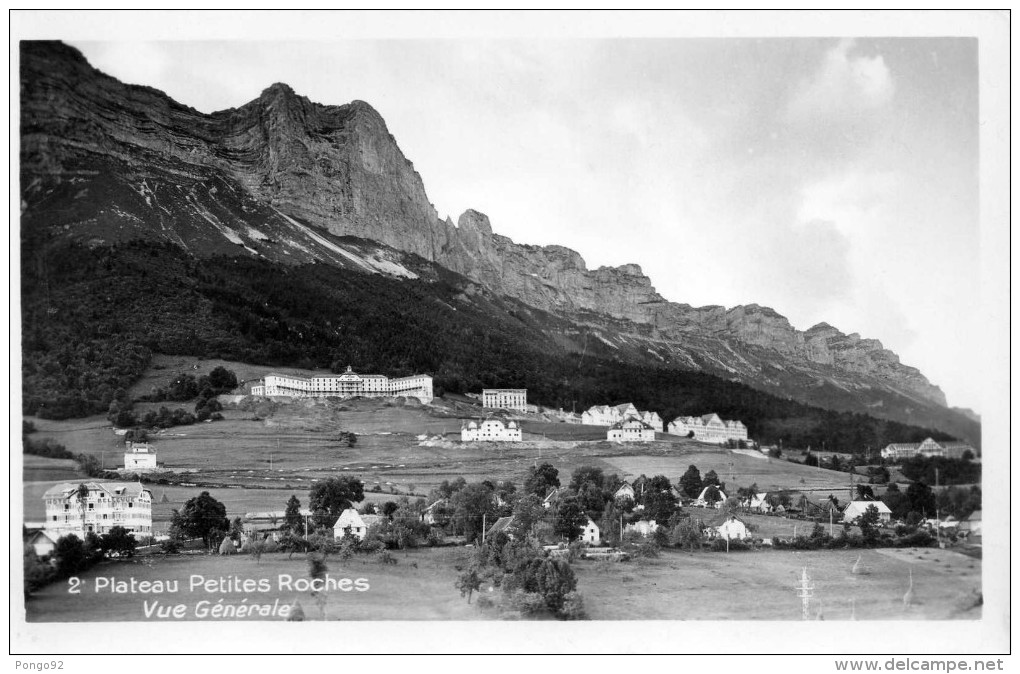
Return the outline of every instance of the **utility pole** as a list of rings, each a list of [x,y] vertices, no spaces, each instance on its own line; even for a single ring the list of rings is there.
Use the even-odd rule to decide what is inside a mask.
[[[483,512],[483,519],[482,540],[483,545],[485,541],[486,529],[486,519],[487,513]]]
[[[810,600],[813,594],[814,585],[810,583],[810,579],[808,575],[804,566],[800,583],[798,588],[799,592],[798,596],[802,599],[802,620],[809,620],[809,606]]]

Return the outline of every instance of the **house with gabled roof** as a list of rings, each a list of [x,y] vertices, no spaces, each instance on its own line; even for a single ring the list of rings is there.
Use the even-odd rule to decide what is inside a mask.
[[[352,535],[363,541],[367,533],[367,525],[355,508],[348,508],[341,513],[333,527],[334,534],[334,538],[338,540],[347,535]]]
[[[494,535],[502,532],[512,539],[513,537],[509,529],[514,519],[512,515],[498,518],[494,524],[490,527],[486,533],[486,538],[490,538]]]
[[[690,504],[697,507],[709,507],[720,508],[725,501],[727,497],[724,491],[716,485],[706,485],[699,494],[699,496]],[[712,504],[708,503],[705,498],[707,491],[714,486],[718,493],[720,498]]]
[[[843,513],[842,521],[848,523],[852,523],[858,520],[866,511],[871,506],[875,506],[879,514],[879,518],[881,522],[889,522],[892,514],[890,510],[883,501],[873,500],[875,501],[852,501],[844,508]]]

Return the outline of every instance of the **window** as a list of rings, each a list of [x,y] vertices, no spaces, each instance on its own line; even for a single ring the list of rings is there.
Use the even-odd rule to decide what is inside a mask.
[[[94,510],[95,503],[89,503],[88,506],[88,510]]]

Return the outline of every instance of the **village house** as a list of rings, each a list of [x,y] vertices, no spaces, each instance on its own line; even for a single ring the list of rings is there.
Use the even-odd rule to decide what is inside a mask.
[[[982,528],[981,524],[982,520],[982,512],[980,509],[975,511],[968,516],[961,520],[959,528],[961,532],[965,532],[970,536],[982,536]]]
[[[724,444],[730,440],[743,441],[748,441],[748,434],[746,426],[739,420],[730,421],[721,419],[717,414],[711,413],[696,417],[679,417],[670,423],[668,433],[679,436],[692,437],[697,441],[720,444]]]
[[[505,516],[497,519],[495,523],[490,527],[486,533],[486,538],[490,538],[495,534],[502,532],[505,533],[512,541],[513,537],[510,531],[509,527],[513,520],[513,516]]]
[[[482,396],[482,407],[489,409],[501,409],[512,410],[522,412],[528,412],[527,395],[527,389],[483,389]]]
[[[635,500],[635,489],[629,484],[625,483],[614,493],[614,500],[621,500],[626,499]]]
[[[710,539],[715,538],[720,538],[724,540],[744,540],[748,537],[748,533],[746,525],[738,516],[732,513],[720,513],[708,516],[702,519],[702,525],[706,534]]]
[[[760,492],[749,496],[741,502],[741,506],[753,511],[763,513],[771,513],[774,509],[768,500],[768,492]]]
[[[127,471],[141,473],[153,471],[157,469],[157,462],[156,449],[148,443],[133,442],[129,441],[126,444],[126,450],[124,454],[124,470]]]
[[[655,440],[655,429],[647,423],[636,418],[629,418],[613,424],[607,432],[607,440],[618,442],[646,442]]]
[[[30,533],[28,537],[25,541],[26,548],[30,546],[38,557],[45,557],[51,554],[55,548],[56,544],[56,540],[44,530],[40,529]]]
[[[710,504],[705,497],[707,492],[714,486],[709,484],[708,486],[704,487],[697,498],[691,503],[692,506],[701,507],[709,507],[720,508],[725,501],[727,497],[723,490],[717,487],[715,487],[719,495],[719,499]]]
[[[640,520],[634,523],[626,524],[624,527],[624,533],[636,533],[643,537],[647,537],[655,533],[659,527],[655,520]]]
[[[552,488],[542,502],[545,509],[549,509],[558,503],[566,494],[568,490],[565,488]]]
[[[585,425],[610,426],[631,418],[641,420],[655,430],[661,432],[663,428],[663,422],[657,413],[649,411],[640,411],[631,403],[625,403],[614,406],[594,406],[590,408],[581,415],[581,423]]]
[[[109,483],[87,482],[82,484],[61,483],[50,488],[43,495],[46,513],[44,526],[48,535],[56,539],[68,534],[74,534],[82,539],[87,531],[100,535],[107,533],[115,526],[120,526],[135,534],[152,535],[152,496],[150,491],[137,483]],[[83,499],[79,500],[78,490],[83,485],[87,493]]]
[[[419,518],[422,522],[431,526],[445,526],[449,520],[448,506],[449,502],[447,499],[438,499],[423,510]]]
[[[968,451],[973,456],[977,455],[976,451],[971,445],[961,442],[936,442],[930,437],[919,443],[891,443],[881,450],[882,458],[889,461],[899,461],[917,456],[932,457],[941,457],[961,460]]]
[[[332,397],[342,398],[365,397],[371,398],[384,397],[414,397],[426,404],[433,400],[433,381],[430,375],[415,375],[391,379],[383,375],[373,374],[357,374],[349,365],[343,374],[315,375],[308,377],[270,373],[265,376],[261,384],[253,385],[250,393],[255,396],[281,396],[305,398]]]
[[[584,526],[579,540],[588,545],[597,546],[600,542],[600,529],[589,516],[587,522]]]
[[[348,508],[341,513],[333,527],[334,535],[334,539],[340,540],[347,535],[352,535],[363,541],[367,533],[367,526],[361,515],[353,508]]]
[[[461,438],[462,442],[477,441],[491,441],[520,442],[522,438],[522,432],[517,422],[511,420],[505,422],[499,419],[488,419],[481,422],[471,421],[463,425],[461,431]]]
[[[844,508],[843,513],[842,521],[848,523],[853,523],[863,515],[869,506],[875,506],[878,511],[880,521],[887,524],[891,518],[891,510],[881,501],[852,501]]]

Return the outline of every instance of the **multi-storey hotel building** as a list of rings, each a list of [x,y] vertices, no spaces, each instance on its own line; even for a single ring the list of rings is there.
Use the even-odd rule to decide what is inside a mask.
[[[135,534],[149,535],[152,531],[152,496],[149,490],[136,483],[109,483],[87,482],[80,484],[62,483],[50,488],[43,495],[46,511],[45,530],[55,539],[71,533],[83,539],[85,532],[93,532],[100,536],[116,526],[120,526]],[[81,485],[87,490],[87,495],[80,497],[79,492]]]
[[[391,379],[383,375],[355,373],[349,365],[344,374],[334,375],[314,375],[310,377],[302,377],[297,375],[267,374],[262,383],[252,387],[251,394],[258,396],[323,397],[351,398],[356,397],[414,397],[427,404],[433,400],[432,376],[426,375],[416,375]]]
[[[697,417],[679,417],[669,424],[667,433],[683,436],[688,436],[692,434],[695,440],[705,442],[723,444],[730,440],[747,441],[748,433],[746,426],[740,420],[722,420],[715,412]]]
[[[490,409],[502,409],[513,410],[521,412],[527,412],[527,389],[483,389],[482,396],[482,407]]]

